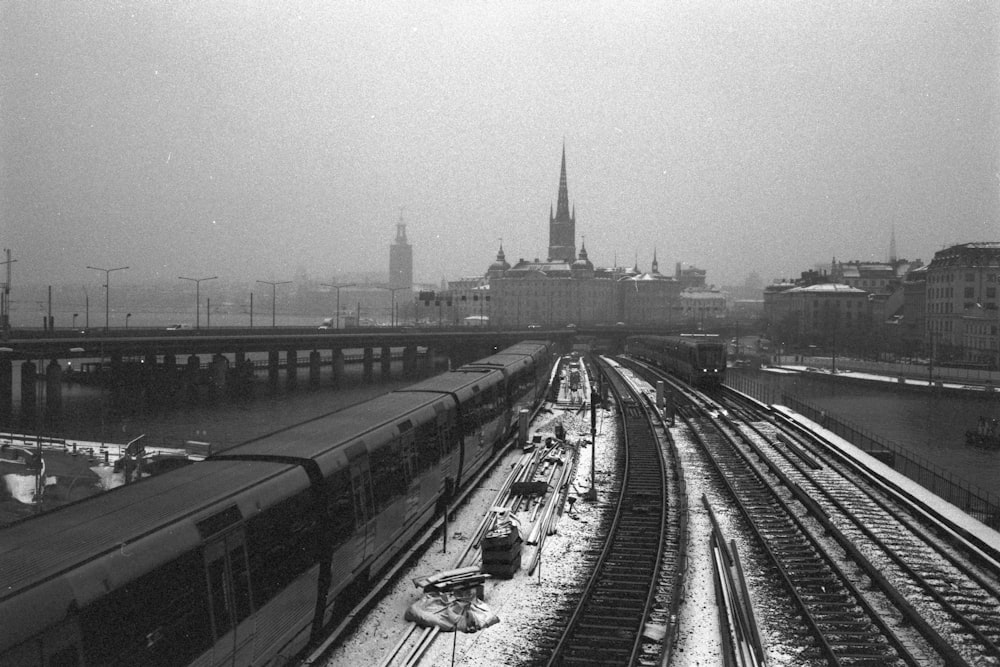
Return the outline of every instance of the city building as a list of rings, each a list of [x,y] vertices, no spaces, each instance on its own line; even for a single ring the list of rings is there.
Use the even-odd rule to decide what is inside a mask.
[[[705,287],[705,270],[678,264],[674,276],[660,274],[655,250],[651,270],[647,273],[640,272],[637,262],[633,269],[596,267],[589,258],[585,240],[577,253],[575,239],[576,223],[575,208],[570,208],[565,151],[563,146],[558,192],[555,210],[550,209],[548,254],[545,261],[520,259],[512,265],[507,261],[502,244],[495,260],[486,271],[484,284],[472,286],[448,285],[453,304],[459,303],[464,310],[454,315],[455,322],[475,315],[477,305],[489,304],[485,310],[492,325],[500,327],[555,326],[610,324],[620,321],[638,324],[678,324],[685,313],[680,294],[686,289]],[[463,301],[456,299],[464,288],[474,289]],[[702,312],[698,308],[688,307],[688,313]]]
[[[936,358],[948,360],[959,360],[996,367],[1000,366],[1000,300],[997,289],[1000,272],[1000,242],[972,242],[952,246],[937,252],[926,269],[926,331],[930,349]]]

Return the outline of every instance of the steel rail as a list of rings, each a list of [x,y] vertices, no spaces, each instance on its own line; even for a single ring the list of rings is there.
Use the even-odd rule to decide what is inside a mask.
[[[575,609],[551,653],[547,665],[613,664],[625,666],[636,664],[642,648],[643,629],[653,603],[662,561],[667,507],[663,500],[667,489],[665,463],[648,416],[634,391],[602,361],[604,375],[617,399],[624,422],[624,471],[610,529],[594,570]]]

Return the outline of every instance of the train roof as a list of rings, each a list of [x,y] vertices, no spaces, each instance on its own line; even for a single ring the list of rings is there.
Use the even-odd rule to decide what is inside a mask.
[[[75,565],[94,561],[104,555],[117,552],[124,566],[121,571],[109,572],[95,584],[103,587],[110,577],[125,576],[130,558],[137,568],[145,547],[136,544],[158,531],[168,529],[170,539],[159,541],[155,547],[160,558],[167,559],[171,550],[181,553],[198,540],[194,522],[212,515],[217,508],[237,503],[240,495],[249,489],[261,486],[262,481],[295,472],[299,468],[285,463],[257,463],[249,467],[245,462],[207,461],[194,464],[86,499],[65,507],[0,528],[0,601],[29,587],[49,580]]]
[[[334,466],[346,461],[348,447],[353,443],[365,442],[370,445],[397,435],[415,422],[431,421],[439,413],[454,406],[453,394],[463,400],[494,384],[502,382],[503,374],[499,369],[477,369],[465,372],[451,371],[335,412],[329,413],[253,439],[226,450],[223,455],[227,457],[286,456],[318,459],[324,473]]]

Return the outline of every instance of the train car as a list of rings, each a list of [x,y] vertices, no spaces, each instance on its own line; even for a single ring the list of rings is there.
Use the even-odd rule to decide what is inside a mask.
[[[660,367],[692,385],[702,387],[718,386],[724,381],[726,369],[726,355],[725,344],[719,336],[710,334],[682,334],[675,336],[637,336],[629,337],[626,342],[626,353]]]
[[[484,364],[471,364],[376,399],[257,438],[209,459],[0,529],[0,666],[153,665],[162,667],[284,664],[318,637],[322,627],[343,612],[352,594],[389,565],[451,495],[487,463],[498,438],[506,437],[510,412],[530,395],[540,396],[536,385],[523,379],[547,373],[552,359],[543,348],[528,346]]]
[[[529,409],[540,401],[551,379],[550,373],[555,357],[554,345],[547,341],[524,341],[498,353],[464,366],[460,370],[495,368],[501,371],[506,379],[507,403],[510,409],[508,420],[510,429],[516,428],[519,413],[523,409]]]

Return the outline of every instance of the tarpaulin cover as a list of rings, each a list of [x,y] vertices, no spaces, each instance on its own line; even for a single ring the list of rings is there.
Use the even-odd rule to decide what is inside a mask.
[[[433,592],[425,593],[406,610],[405,619],[424,627],[436,627],[445,632],[458,631],[473,633],[499,622],[499,618],[484,602],[476,597],[474,592],[469,591],[456,594],[452,592]]]

